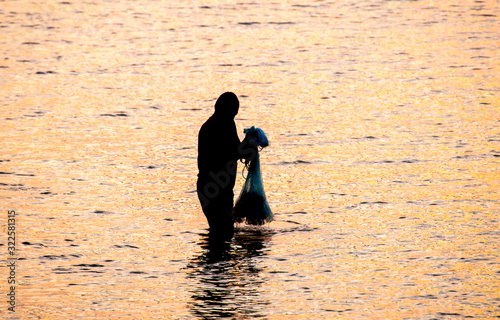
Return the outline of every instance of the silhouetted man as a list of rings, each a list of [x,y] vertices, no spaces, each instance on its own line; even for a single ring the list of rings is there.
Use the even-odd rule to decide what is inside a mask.
[[[234,93],[226,92],[219,97],[215,104],[215,112],[201,127],[198,137],[198,167],[199,171],[197,185],[197,192],[204,213],[207,219],[212,237],[230,239],[234,233],[234,223],[232,214],[234,193],[233,188],[236,180],[237,160],[241,158],[251,159],[257,152],[255,148],[248,145],[245,140],[241,144],[238,136],[234,119],[239,109],[239,102],[237,97]]]

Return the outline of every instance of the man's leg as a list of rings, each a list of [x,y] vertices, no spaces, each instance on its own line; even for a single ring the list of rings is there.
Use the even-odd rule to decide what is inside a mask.
[[[197,186],[197,191],[203,211],[207,219],[209,225],[211,237],[217,237],[226,240],[231,239],[234,234],[234,223],[232,215],[233,205],[233,199],[234,195],[232,189],[221,189],[215,194],[207,194],[206,185],[208,184],[198,181]]]

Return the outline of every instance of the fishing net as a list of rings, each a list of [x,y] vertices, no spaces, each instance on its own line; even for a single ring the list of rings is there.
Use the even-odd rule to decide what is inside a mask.
[[[251,225],[262,225],[273,220],[273,214],[266,199],[261,176],[259,153],[257,152],[256,157],[245,165],[248,170],[245,182],[235,205],[233,213],[234,215],[235,221],[239,223],[244,222]],[[268,139],[260,128],[251,127],[250,129],[245,129],[246,136],[245,138],[249,143],[260,147],[260,150],[269,145]]]

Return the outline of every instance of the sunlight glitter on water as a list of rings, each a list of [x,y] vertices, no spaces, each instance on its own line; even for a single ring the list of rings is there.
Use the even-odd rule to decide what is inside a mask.
[[[88,319],[121,318],[209,319],[218,317],[276,319],[399,319],[498,318],[498,252],[500,87],[498,1],[354,1],[299,3],[293,1],[234,3],[224,1],[184,2],[119,1],[101,3],[4,1],[0,9],[0,64],[2,140],[0,162],[0,187],[4,213],[13,209],[18,213],[17,236],[18,264],[17,313],[9,315],[25,319],[82,318]],[[241,139],[245,128],[254,125],[264,129],[272,144],[261,153],[264,188],[277,221],[258,229],[240,225],[236,237],[226,248],[211,248],[207,239],[207,226],[195,192],[198,129],[211,114],[216,97],[229,89],[239,95],[241,106],[236,122]],[[8,256],[4,238],[0,251],[3,262]],[[244,181],[239,173],[235,194]],[[0,286],[3,293],[8,285],[3,281]]]

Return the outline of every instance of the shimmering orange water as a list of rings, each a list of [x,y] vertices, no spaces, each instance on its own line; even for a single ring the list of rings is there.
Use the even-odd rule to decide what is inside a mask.
[[[500,316],[499,305],[500,93],[500,5],[498,1],[392,1],[380,0],[240,2],[220,1],[140,1],[122,0],[95,2],[19,0],[0,3],[0,118],[2,123],[0,153],[1,226],[6,231],[7,210],[16,210],[17,313],[7,313],[7,301],[0,302],[0,314],[19,319],[210,319],[223,317],[235,319],[447,319],[466,318],[489,319]],[[208,249],[206,223],[195,194],[197,130],[212,113],[214,100],[224,91],[233,91],[240,97],[241,109],[236,121],[243,139],[243,128],[255,125],[265,130],[272,144],[261,155],[264,184],[276,221],[263,228],[241,227],[228,248]],[[7,234],[3,231],[0,252],[4,266],[7,258]],[[3,268],[0,285],[4,298],[7,291],[7,268]],[[242,187],[241,175],[234,192]]]

